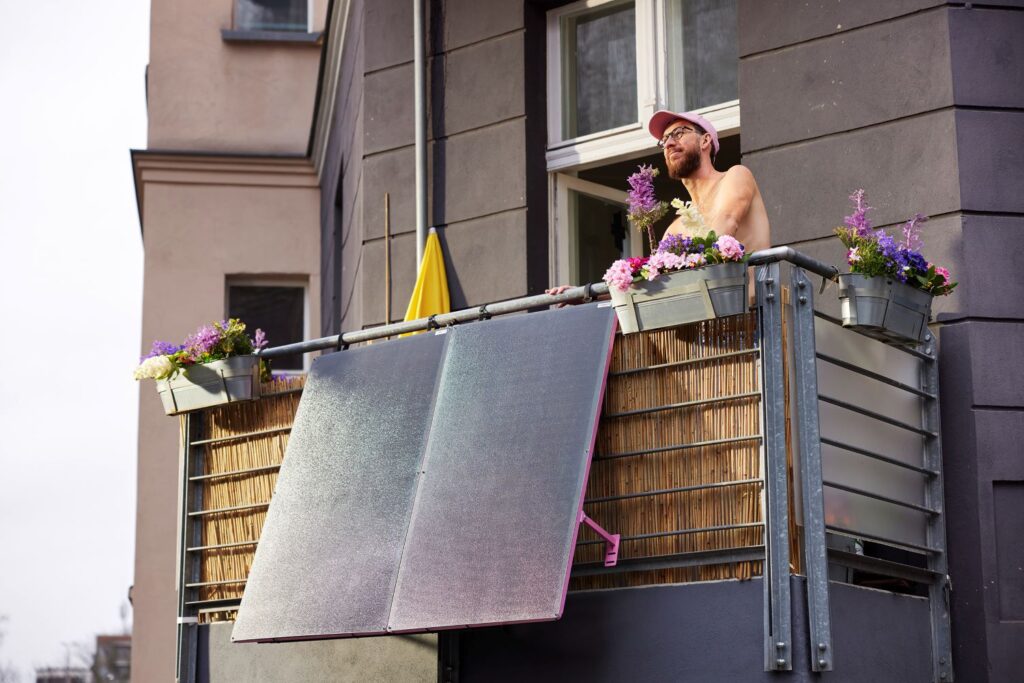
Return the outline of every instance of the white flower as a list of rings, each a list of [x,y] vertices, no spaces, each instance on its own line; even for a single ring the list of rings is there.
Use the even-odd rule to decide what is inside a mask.
[[[173,373],[175,368],[169,357],[165,355],[161,355],[148,358],[143,361],[134,372],[134,378],[138,380],[149,378],[160,380],[165,379]]]
[[[708,228],[705,223],[702,215],[696,205],[690,201],[684,202],[677,198],[672,200],[671,204],[676,210],[677,215],[681,217],[682,229],[692,236],[703,236],[708,232]]]

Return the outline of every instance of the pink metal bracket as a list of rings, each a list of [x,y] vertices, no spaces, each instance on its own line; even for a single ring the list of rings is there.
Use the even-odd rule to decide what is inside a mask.
[[[579,516],[578,522],[586,525],[602,537],[605,541],[605,550],[604,567],[611,567],[617,564],[621,534],[611,534],[590,518],[581,510]]]

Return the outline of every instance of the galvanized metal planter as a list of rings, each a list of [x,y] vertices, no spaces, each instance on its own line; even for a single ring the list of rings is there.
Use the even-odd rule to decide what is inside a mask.
[[[166,415],[173,415],[233,402],[255,400],[260,396],[259,369],[259,359],[254,355],[243,355],[190,367],[171,379],[158,381],[157,387]]]
[[[924,340],[930,315],[932,295],[902,282],[884,277],[870,277],[857,273],[839,274],[839,293],[843,326],[857,330],[867,335],[888,343],[903,344],[915,344]]]
[[[635,282],[626,293],[611,289],[612,300],[623,334],[668,327],[710,319],[745,313],[748,306],[747,283],[747,267],[745,263],[734,262],[708,266],[699,269],[679,271],[659,276],[656,280]]]

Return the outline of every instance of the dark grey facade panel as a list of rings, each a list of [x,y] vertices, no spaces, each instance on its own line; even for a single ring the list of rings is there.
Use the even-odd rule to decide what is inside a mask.
[[[442,172],[444,185],[443,206],[438,206],[436,195],[432,221],[436,224],[452,223],[525,206],[525,125],[521,118],[456,135],[436,143],[444,147],[443,168],[434,167],[434,183],[438,182],[437,174]]]
[[[1006,409],[1024,409],[1024,364],[1018,361],[1024,357],[1024,322],[1018,321],[973,321],[969,327],[971,354],[965,359],[971,366],[971,388],[960,387],[961,391],[968,390],[973,406]]]
[[[450,257],[447,267],[448,281],[453,310],[514,297],[526,291],[527,263],[527,209],[512,210],[448,225],[440,233],[445,254]]]
[[[765,201],[772,228],[772,243],[787,244],[828,236],[850,211],[849,194],[860,187],[866,189],[871,205],[877,208],[871,214],[877,226],[907,221],[916,211],[930,216],[952,212],[960,208],[960,188],[957,175],[957,148],[953,141],[958,134],[953,110],[946,110],[770,150],[744,155],[744,162],[754,173]]]
[[[414,96],[413,92],[414,74],[412,62],[364,75],[364,154],[368,155],[414,144]],[[369,41],[375,38],[368,35],[363,39]]]
[[[366,4],[365,13],[365,71],[370,72],[411,62],[414,58],[413,43],[413,2],[371,1]],[[412,93],[410,88],[409,97],[411,103]]]
[[[499,121],[523,116],[525,112],[523,53],[524,48],[522,32],[515,32],[448,53],[444,58],[444,78],[446,95],[444,99],[443,125],[435,128],[434,135],[452,135]]]
[[[445,32],[444,48],[449,51],[523,28],[524,9],[522,0],[443,0],[442,4],[436,0],[432,0],[432,5],[443,4]]]
[[[413,145],[368,156],[361,160],[369,200],[364,207],[364,239],[368,240],[382,238],[384,234],[384,194],[389,193],[390,211],[390,229],[392,235],[415,232],[415,153]]]
[[[855,29],[933,7],[946,5],[945,0],[889,0],[885,2],[850,2],[846,0],[813,0],[796,4],[790,0],[739,0],[739,51],[741,57]]]
[[[794,671],[785,675],[763,671],[761,608],[761,580],[708,582],[574,593],[569,595],[563,620],[554,623],[493,628],[459,634],[459,682],[508,683],[526,681],[561,683],[568,681],[618,682],[623,681],[815,681],[823,678],[810,672],[806,615],[797,607],[804,604],[804,580],[793,578]],[[834,670],[824,676],[838,683],[930,680],[930,629],[927,604],[922,599],[832,583],[833,632],[835,647]]]
[[[986,107],[1024,107],[1024,13],[1017,11],[952,8],[949,12],[950,38],[956,104]]]
[[[742,60],[740,67],[743,124],[742,143],[747,152],[877,124],[953,105],[953,93],[946,11],[937,9],[800,44],[786,50],[768,53]],[[910,69],[892,67],[894,65],[915,65]]]
[[[1024,319],[1024,278],[1018,275],[1020,268],[1020,254],[1024,253],[1024,216],[972,215],[964,217],[961,272],[956,275],[963,280],[962,291],[956,293],[963,302],[963,310],[976,317]]]
[[[383,238],[364,243],[362,250],[362,272],[358,284],[361,292],[362,310],[362,326],[367,326],[385,323],[385,254]],[[391,239],[390,279],[391,305],[390,312],[392,321],[403,320],[414,286],[417,273],[415,259],[415,234],[407,232]],[[383,204],[383,196],[374,196],[374,201]]]
[[[959,158],[960,189],[962,209],[983,212],[1002,212],[1024,214],[1024,193],[1021,188],[1024,177],[1024,117],[1024,111],[1002,111],[958,110],[956,116],[956,135]]]

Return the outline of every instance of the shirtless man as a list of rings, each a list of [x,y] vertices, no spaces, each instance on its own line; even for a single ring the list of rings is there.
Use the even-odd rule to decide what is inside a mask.
[[[744,166],[736,165],[723,172],[717,171],[712,164],[719,150],[718,134],[713,125],[702,116],[692,113],[677,113],[663,110],[655,113],[649,121],[648,129],[663,150],[669,176],[682,181],[694,203],[704,218],[705,224],[718,235],[731,235],[744,245],[746,255],[770,247],[769,223],[764,203],[752,173]],[[665,234],[685,234],[679,217],[669,226]],[[572,287],[564,285],[545,290],[549,294],[559,294]],[[750,291],[752,298],[754,284],[751,280]]]
[[[732,235],[745,246],[747,254],[770,247],[769,223],[763,200],[752,173],[745,166],[737,165],[722,173],[714,168],[713,161],[719,150],[719,142],[717,132],[711,123],[698,114],[660,111],[652,116],[647,128],[663,150],[666,165],[671,178],[680,180],[703,217],[706,225],[718,235]],[[685,234],[678,217],[669,227],[665,234]]]

